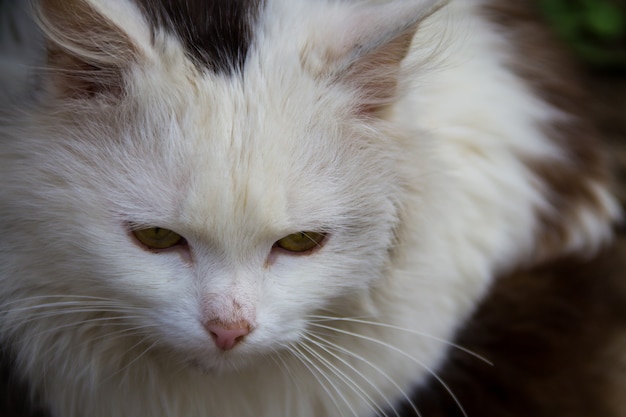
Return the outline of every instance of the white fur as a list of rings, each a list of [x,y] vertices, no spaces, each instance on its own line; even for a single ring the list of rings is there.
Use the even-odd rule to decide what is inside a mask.
[[[508,45],[478,13],[479,0],[452,0],[420,25],[404,69],[412,72],[409,87],[386,120],[359,121],[347,111],[355,105],[352,91],[310,74],[299,59],[303,52],[323,46],[324,19],[350,15],[353,5],[302,0],[268,1],[257,40],[241,78],[199,73],[171,37],[158,33],[152,46],[145,27],[134,28],[130,38],[145,52],[128,75],[131,94],[115,106],[97,100],[66,108],[62,98],[32,105],[19,117],[4,115],[0,131],[0,263],[1,337],[14,348],[22,373],[51,407],[56,417],[196,417],[281,417],[367,416],[392,406],[436,369],[450,347],[446,344],[487,290],[495,274],[526,262],[537,242],[537,208],[549,205],[540,181],[523,163],[522,156],[562,159],[565,153],[544,136],[539,123],[565,117],[542,101],[505,67]],[[186,237],[191,249],[191,259],[176,252],[150,253],[137,246],[128,235],[127,222],[169,228]],[[201,323],[208,316],[244,318],[256,327],[243,343],[225,354],[217,350]],[[580,224],[571,224],[572,241],[562,251],[587,253],[610,237],[610,217],[581,209]],[[275,240],[301,230],[326,230],[330,236],[324,248],[308,256],[279,255],[271,266],[264,265]],[[312,347],[302,336],[318,331],[338,347]],[[617,217],[616,205],[602,184],[596,185],[608,214]],[[311,315],[337,317],[322,322]]]

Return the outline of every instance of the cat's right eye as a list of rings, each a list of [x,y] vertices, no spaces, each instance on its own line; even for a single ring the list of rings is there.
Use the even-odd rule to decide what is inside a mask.
[[[137,229],[133,230],[132,233],[137,240],[148,249],[157,250],[162,250],[175,247],[185,243],[185,239],[180,235],[168,229],[156,227],[149,227],[151,228]]]

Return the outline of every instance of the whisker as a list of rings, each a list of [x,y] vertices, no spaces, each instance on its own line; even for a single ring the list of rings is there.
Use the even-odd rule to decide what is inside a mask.
[[[73,309],[50,310],[38,312],[34,314],[29,315],[18,323],[24,324],[44,318],[55,317],[74,314],[97,313],[116,313],[120,314],[127,313],[126,311],[119,309],[107,309],[85,308],[71,308]],[[136,313],[136,311],[129,311],[133,313]],[[139,317],[137,316],[131,316],[134,317]]]
[[[154,325],[145,325],[143,326],[138,326],[126,328],[116,331],[112,332],[108,332],[99,336],[88,339],[81,342],[81,346],[98,343],[98,341],[105,339],[110,343],[113,340],[131,337],[141,337],[145,338],[147,336],[143,330],[158,327]],[[119,324],[122,325],[127,325],[125,324]]]
[[[418,411],[417,407],[406,392],[398,383],[379,367],[377,366],[369,360],[349,350],[322,337],[314,332],[310,332],[311,336],[316,338],[330,348],[332,348],[357,359],[363,362],[379,373],[397,389],[408,403],[417,416],[421,417],[421,413]],[[385,398],[386,401],[398,417],[400,417],[397,411],[387,398]],[[380,394],[384,397],[377,387],[370,383]],[[343,361],[344,360],[335,355],[334,356]],[[365,379],[367,379],[361,375]]]
[[[336,376],[360,398],[371,407],[378,417],[382,416],[384,412],[368,394],[351,378],[319,353],[315,351],[312,347],[302,343],[301,345],[322,364]],[[312,343],[325,351],[327,350],[317,342],[304,335],[304,339],[310,343]],[[346,362],[342,361],[352,370],[356,370]],[[362,374],[360,376],[367,381]]]
[[[158,344],[158,341],[154,341],[153,343],[149,345],[146,349],[144,349],[142,353],[137,356],[131,361],[122,368],[118,370],[112,374],[108,377],[104,379],[104,382],[108,381],[117,375],[129,369],[135,363],[149,352],[154,346]],[[127,354],[146,340],[146,338],[144,338],[138,342],[134,345],[127,349],[126,354]]]
[[[41,331],[28,337],[28,338],[24,340],[25,343],[29,343],[36,338],[53,333],[57,332],[60,330],[72,327],[76,327],[80,325],[94,323],[99,323],[99,326],[123,326],[128,324],[118,322],[118,320],[128,319],[132,319],[132,316],[122,316],[118,317],[95,318],[68,323]],[[19,323],[19,327],[24,325],[27,323]]]
[[[151,325],[146,325],[140,326],[130,327],[120,330],[113,332],[109,332],[103,335],[94,338],[89,340],[91,342],[110,337],[139,330],[148,329],[158,327],[155,325],[149,324]],[[114,325],[125,326],[129,323],[113,323],[110,325]],[[140,333],[135,333],[138,334]]]
[[[81,344],[83,347],[88,344],[92,344],[97,342],[99,340],[106,338],[110,341],[111,340],[122,338],[127,335],[123,333],[128,333],[132,336],[133,335],[138,335],[141,333],[132,333],[136,330],[155,326],[142,326],[140,327],[130,328],[110,333],[107,333],[98,337],[82,341]],[[52,344],[40,355],[43,357],[49,357],[51,351],[56,347]],[[125,325],[123,324],[111,323],[111,325]]]
[[[142,318],[141,316],[119,315],[121,316],[104,317],[100,317],[77,321],[57,327],[48,330],[60,329],[78,324],[82,324],[86,323],[102,321],[112,321],[122,319],[137,319]],[[37,317],[30,317],[27,319],[14,323],[15,327],[22,327],[30,323],[35,322],[43,318],[62,316],[66,315],[73,312],[62,311],[60,312],[51,312],[48,314],[43,314]],[[101,312],[98,310],[94,310],[93,312]],[[119,311],[111,311],[113,312],[120,313]],[[80,311],[79,313],[84,313],[84,311]]]
[[[273,348],[273,354],[268,355],[277,365],[281,370],[285,374],[289,377],[290,380],[294,382],[298,387],[300,392],[302,392],[300,380],[294,376],[285,360],[280,353],[279,348]],[[285,348],[290,349],[290,346],[282,346]]]
[[[72,302],[60,303],[44,304],[26,307],[12,308],[5,310],[0,310],[0,314],[22,313],[27,312],[37,312],[43,310],[49,309],[61,311],[75,311],[79,308],[91,309],[93,311],[97,310],[102,311],[112,311],[116,310],[132,311],[134,312],[144,310],[139,308],[131,308],[121,305],[113,305],[109,303],[101,303],[101,304],[90,302],[92,303]]]
[[[309,342],[314,344],[339,361],[360,377],[372,387],[385,401],[398,417],[400,417],[395,409],[389,400],[376,385],[375,385],[360,371],[338,355],[330,351],[329,347],[332,347],[333,343],[329,342],[317,335],[310,333],[309,335],[317,339],[317,341],[307,337]],[[383,409],[375,403],[376,402],[359,387],[359,390],[365,395],[366,395],[369,401],[376,409],[375,411],[377,415],[387,415]],[[352,379],[350,381],[355,385],[356,385]]]
[[[350,408],[349,404],[345,398],[330,379],[318,367],[295,345],[291,345],[289,350],[309,371],[329,397],[339,412],[343,415],[342,409],[339,405],[336,396],[331,392],[326,384],[322,381],[318,375],[318,373],[334,388],[345,403]],[[353,416],[358,417],[355,412],[351,409]]]
[[[424,337],[444,344],[459,350],[472,356],[491,366],[495,366],[492,362],[483,356],[477,353],[455,343],[426,333],[415,330],[393,325],[372,321],[365,320],[358,318],[347,317],[347,318],[327,316],[312,315],[307,317],[313,318],[318,320],[318,322],[323,322],[338,321],[363,324],[392,329],[415,335]]]
[[[441,384],[451,397],[459,408],[464,417],[468,417],[463,407],[457,397],[450,388],[432,369],[422,362],[398,348],[388,343],[378,340],[374,338],[341,329],[335,328],[317,323],[311,323],[311,325],[354,337],[374,343],[392,350],[393,351],[398,353],[410,360],[421,366]]]
[[[16,299],[5,302],[0,305],[8,305],[30,301],[45,299],[50,299],[61,298],[65,299],[72,298],[79,300],[79,299],[104,301],[111,302],[119,302],[119,300],[112,299],[108,298],[91,296],[83,295],[75,295],[72,294],[68,295],[47,295],[33,296]]]

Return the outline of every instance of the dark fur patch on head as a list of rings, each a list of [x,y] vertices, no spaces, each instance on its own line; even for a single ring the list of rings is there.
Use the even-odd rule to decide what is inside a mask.
[[[253,39],[253,28],[264,4],[264,0],[136,0],[148,17],[151,24],[157,28],[165,29],[179,38],[187,53],[198,67],[205,68],[220,74],[229,74],[240,71],[244,67],[247,55]]]

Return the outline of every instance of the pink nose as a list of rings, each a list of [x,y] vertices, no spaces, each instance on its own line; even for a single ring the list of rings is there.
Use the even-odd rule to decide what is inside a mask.
[[[242,341],[246,335],[250,333],[250,325],[244,321],[234,323],[210,322],[205,324],[205,327],[212,337],[217,347],[223,350],[229,350],[235,347],[238,343]]]

